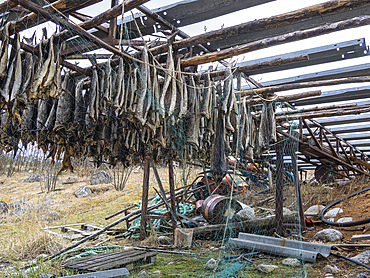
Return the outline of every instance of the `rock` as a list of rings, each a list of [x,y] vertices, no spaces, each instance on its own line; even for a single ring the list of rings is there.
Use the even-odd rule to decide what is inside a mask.
[[[209,270],[213,270],[215,267],[217,263],[217,260],[216,260],[212,258],[206,263],[205,268]]]
[[[57,201],[53,200],[50,196],[46,196],[44,199],[44,203],[47,205],[52,205],[57,203]]]
[[[47,205],[45,204],[41,204],[43,205],[38,205],[36,209],[39,211],[47,211],[49,209]]]
[[[353,218],[351,217],[344,217],[339,219],[338,218],[337,223],[341,223],[352,222],[353,220]]]
[[[289,215],[294,213],[289,209],[284,207],[283,207],[283,215],[286,215],[284,216]]]
[[[325,213],[324,217],[327,218],[336,217],[338,213],[343,213],[343,210],[340,208],[334,208]]]
[[[269,273],[274,271],[274,270],[278,269],[278,266],[274,265],[259,264],[257,267],[258,270],[265,273]]]
[[[172,244],[170,239],[168,238],[170,237],[164,236],[159,236],[158,239],[159,244],[164,245],[170,245]]]
[[[42,219],[46,221],[50,222],[54,220],[52,217],[46,215],[42,215],[41,218]]]
[[[155,275],[159,277],[163,276],[162,275],[162,272],[159,270],[155,270],[157,271],[153,271],[153,275]]]
[[[108,183],[112,181],[112,177],[107,173],[104,171],[100,171],[95,173],[90,176],[90,183],[91,185],[95,185],[104,183]]]
[[[78,198],[86,197],[87,196],[91,194],[92,193],[90,188],[86,186],[84,186],[80,188],[75,192],[75,196]]]
[[[304,212],[305,217],[306,216],[319,216],[321,211],[325,208],[323,205],[314,205],[310,207]]]
[[[2,201],[0,201],[0,214],[8,213],[9,209],[8,205],[4,202]]]
[[[287,265],[293,267],[297,267],[301,266],[301,264],[299,260],[295,258],[287,258],[283,260],[282,259],[282,264]]]
[[[144,270],[142,270],[138,275],[139,278],[148,278],[151,276]]]
[[[242,221],[249,220],[253,220],[255,217],[255,213],[253,208],[249,206],[245,205],[244,205],[243,209],[239,211],[236,215],[237,215],[237,219]]]
[[[354,260],[355,260],[364,264],[368,264],[370,261],[370,250],[367,250],[353,257],[350,258]],[[355,266],[356,264],[349,262],[351,265]]]
[[[40,182],[41,181],[41,177],[40,176],[36,174],[33,174],[27,178],[23,181],[23,183],[27,183]]]
[[[74,183],[78,182],[78,178],[74,177],[68,177],[66,181],[65,182],[66,184],[70,183]]]
[[[57,219],[60,218],[60,214],[58,212],[54,211],[50,211],[49,214],[49,216],[53,218],[53,219]]]
[[[325,269],[331,270],[329,271],[333,274],[336,274],[340,272],[340,269],[336,266],[326,265]]]
[[[325,229],[321,231],[317,232],[313,238],[315,240],[317,240],[325,242],[332,242],[337,241],[342,239],[343,235],[342,233],[334,229]]]
[[[11,213],[9,214],[14,215],[20,215],[30,210],[30,206],[28,204],[21,201],[17,202],[15,202],[11,204],[10,203]]]

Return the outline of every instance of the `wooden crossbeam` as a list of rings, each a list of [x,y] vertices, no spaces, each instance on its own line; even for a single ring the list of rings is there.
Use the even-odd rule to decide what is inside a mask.
[[[257,31],[275,28],[281,26],[287,25],[294,22],[307,20],[313,17],[322,16],[356,8],[368,5],[370,4],[369,0],[333,0],[287,13],[274,16],[267,18],[260,19],[229,27],[214,31],[209,32],[173,43],[173,48],[179,48],[190,47],[194,45],[220,40],[226,40],[226,39],[251,32],[257,32]],[[154,55],[167,52],[168,48],[168,45],[164,45],[150,49]]]

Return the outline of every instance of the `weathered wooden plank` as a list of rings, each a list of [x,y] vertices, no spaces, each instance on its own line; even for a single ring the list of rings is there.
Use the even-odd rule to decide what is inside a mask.
[[[211,62],[217,61],[228,58],[238,55],[257,50],[286,43],[300,40],[347,29],[353,28],[370,24],[370,16],[362,16],[343,21],[333,23],[329,23],[321,26],[306,30],[302,31],[297,31],[290,33],[278,36],[268,38],[238,46],[223,50],[210,53],[181,60],[181,65],[185,67],[186,66],[198,65]],[[165,46],[159,46],[160,48]],[[158,51],[154,51],[155,54]]]
[[[206,43],[219,40],[226,40],[229,38],[238,36],[252,32],[257,32],[262,30],[275,28],[297,22],[309,19],[313,17],[320,17],[326,15],[348,10],[368,5],[370,4],[370,0],[333,0],[320,4],[319,4],[291,12],[248,22],[238,25],[221,29],[196,36],[176,42],[174,42],[173,47],[178,48],[189,47],[193,45]],[[154,55],[166,52],[168,48],[168,45],[152,48],[151,50]]]
[[[67,14],[78,9],[79,9],[99,2],[103,0],[88,0],[90,1],[82,0],[59,0],[43,7],[44,10],[54,14],[56,9],[63,13]],[[46,21],[47,19],[39,16],[39,14],[32,12],[34,13],[30,13],[15,21],[15,24],[10,25],[9,32],[10,35],[24,30],[33,27]],[[14,2],[18,4],[16,0]]]
[[[289,84],[285,84],[267,87],[241,91],[236,93],[243,96],[247,95],[258,94],[269,94],[277,92],[303,88],[334,85],[353,83],[357,83],[368,82],[370,81],[370,76],[363,76],[361,77],[356,77],[342,78],[329,80],[317,81],[305,82]]]

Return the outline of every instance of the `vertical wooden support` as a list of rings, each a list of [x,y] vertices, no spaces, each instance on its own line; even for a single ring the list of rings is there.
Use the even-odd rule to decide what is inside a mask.
[[[175,212],[177,211],[176,205],[175,194],[174,174],[173,167],[173,163],[172,159],[170,159],[168,160],[169,164],[169,179],[170,195],[170,199],[172,211]],[[171,215],[173,231],[173,235],[174,235],[176,227],[177,227],[177,223],[176,215]]]
[[[281,143],[276,146],[276,153],[277,157],[276,166],[276,195],[275,200],[276,200],[275,204],[276,222],[276,231],[279,235],[283,236],[284,235],[283,224],[283,183],[284,185],[283,179],[283,175],[284,167],[283,169],[284,163],[283,159],[284,153],[283,154],[284,149]]]
[[[149,181],[150,167],[150,162],[148,158],[147,157],[144,163],[144,174],[143,181],[142,200],[141,219],[140,238],[140,240],[144,240],[146,236],[146,220],[148,203],[148,199]]]
[[[114,17],[110,19],[109,32],[108,36],[109,40],[109,43],[114,46],[115,42],[116,35],[117,23],[117,17]],[[111,8],[115,7],[118,3],[118,0],[111,0]]]
[[[307,228],[306,227],[305,222],[305,218],[303,209],[303,205],[300,187],[299,180],[298,169],[297,156],[296,152],[298,149],[297,143],[293,142],[292,143],[292,150],[291,154],[292,164],[293,169],[295,186],[297,191],[296,190],[297,196],[297,201],[300,219],[300,223],[303,229]]]

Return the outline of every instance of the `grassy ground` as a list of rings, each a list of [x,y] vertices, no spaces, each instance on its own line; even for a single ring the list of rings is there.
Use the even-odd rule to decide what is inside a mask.
[[[131,174],[124,190],[119,192],[115,190],[112,184],[89,185],[89,176],[98,169],[84,166],[76,168],[75,173],[62,173],[57,183],[57,190],[49,193],[43,191],[42,184],[38,183],[23,183],[22,181],[32,173],[26,172],[15,172],[9,178],[5,174],[0,177],[0,200],[9,204],[21,201],[28,204],[31,209],[27,212],[20,215],[8,214],[0,214],[0,277],[39,277],[39,273],[52,273],[61,276],[74,274],[62,266],[63,259],[78,253],[85,247],[100,246],[111,244],[122,248],[126,246],[149,246],[153,248],[162,248],[158,243],[158,234],[153,232],[146,241],[141,242],[137,239],[118,240],[111,236],[103,236],[80,245],[75,253],[66,255],[46,263],[40,263],[36,269],[30,269],[26,275],[22,266],[27,265],[41,255],[50,255],[70,245],[71,241],[62,237],[46,233],[43,229],[47,227],[78,223],[87,223],[104,226],[118,219],[120,215],[107,221],[105,217],[127,206],[139,201],[141,197],[142,170],[139,168]],[[260,254],[248,260],[226,261],[221,258],[228,254],[241,254],[246,251],[229,250],[222,248],[221,240],[194,240],[191,250],[170,249],[175,251],[194,252],[193,256],[158,253],[156,262],[149,266],[145,266],[132,271],[132,277],[137,277],[140,271],[145,270],[154,277],[296,277],[306,272],[312,277],[322,277],[329,272],[323,268],[328,264],[336,264],[341,270],[340,276],[364,272],[364,269],[350,266],[346,263],[330,257],[326,259],[319,259],[315,264],[306,264],[296,268],[288,267],[281,264],[282,258]],[[359,182],[345,187],[329,189],[318,186],[302,185],[302,197],[306,207],[317,204],[327,204],[343,196],[369,186],[366,182]],[[285,187],[284,192],[284,206],[296,210],[295,193],[294,187]],[[274,192],[268,192],[257,197],[249,194],[239,197],[247,204],[253,204],[274,195]],[[279,269],[268,275],[258,271],[255,266],[262,263],[279,265]],[[92,194],[84,198],[76,198],[73,193],[83,185],[88,185],[92,190]],[[270,199],[257,207],[256,212],[263,214],[274,208],[274,200]],[[221,259],[218,270],[214,273],[204,267],[210,258]],[[168,189],[168,177],[166,168],[158,168],[164,187]],[[150,196],[154,196],[155,192],[153,187],[157,187],[152,171],[150,177]],[[303,235],[305,240],[311,240],[315,232],[325,227],[316,225],[314,232],[310,232]],[[344,255],[355,255],[365,249],[344,250]],[[70,177],[76,177],[79,182],[71,184],[63,184]],[[181,170],[177,169],[176,178],[178,187],[181,183]],[[344,230],[345,236],[344,241],[348,240],[354,232]],[[59,215],[52,220],[45,217],[50,215],[51,210]],[[190,174],[189,183],[196,173],[199,169],[193,169]],[[45,206],[47,202],[48,196],[56,203]],[[121,223],[115,228],[126,228],[125,223]],[[56,228],[54,232],[61,232]],[[103,170],[110,171],[103,167]]]

